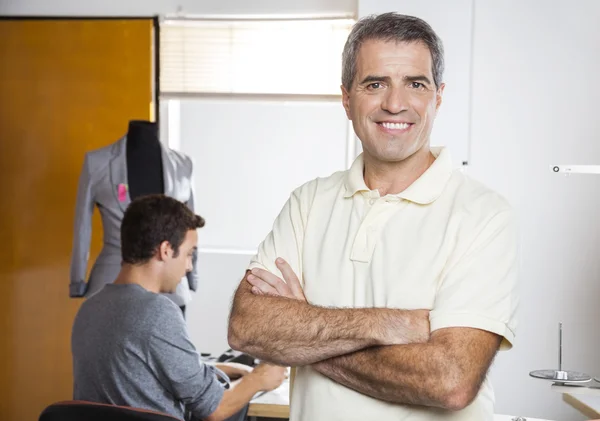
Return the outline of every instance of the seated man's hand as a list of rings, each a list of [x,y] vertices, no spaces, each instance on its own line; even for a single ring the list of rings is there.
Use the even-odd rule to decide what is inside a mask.
[[[273,390],[280,386],[287,377],[287,368],[266,363],[262,363],[257,366],[254,369],[251,373],[247,375],[247,378],[251,378],[257,382],[260,390],[267,391]]]
[[[275,262],[277,267],[282,273],[284,280],[273,274],[263,269],[257,268],[252,269],[247,278],[248,282],[252,285],[252,293],[256,295],[264,295],[279,296],[306,302],[302,287],[298,278],[288,263],[281,258],[277,258]]]
[[[232,381],[240,378],[246,375],[252,371],[252,367],[242,364],[231,362],[224,363],[216,363],[214,366],[224,372]]]

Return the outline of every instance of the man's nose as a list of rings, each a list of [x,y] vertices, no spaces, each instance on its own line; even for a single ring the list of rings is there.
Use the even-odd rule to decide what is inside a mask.
[[[387,91],[384,99],[382,102],[382,109],[392,114],[397,114],[403,111],[408,109],[408,95],[403,87],[390,87]]]

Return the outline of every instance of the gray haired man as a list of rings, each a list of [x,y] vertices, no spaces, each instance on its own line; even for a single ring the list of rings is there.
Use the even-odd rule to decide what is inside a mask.
[[[517,281],[516,231],[512,209],[500,195],[455,169],[445,147],[430,147],[430,134],[444,93],[442,42],[427,23],[414,17],[388,13],[361,19],[352,30],[343,52],[342,103],[364,150],[349,170],[308,182],[294,191],[276,220],[271,233],[263,241],[235,295],[229,326],[230,346],[276,363],[296,367],[291,404],[291,421],[334,420],[447,420],[492,421],[495,401],[486,374],[498,350],[511,348],[516,329]]]

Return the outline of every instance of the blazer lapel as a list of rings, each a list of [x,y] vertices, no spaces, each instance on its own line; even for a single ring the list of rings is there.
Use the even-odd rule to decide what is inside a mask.
[[[117,203],[121,209],[124,213],[130,203],[130,199],[127,175],[126,150],[126,135],[115,146],[113,156],[110,163],[110,169],[111,187]]]

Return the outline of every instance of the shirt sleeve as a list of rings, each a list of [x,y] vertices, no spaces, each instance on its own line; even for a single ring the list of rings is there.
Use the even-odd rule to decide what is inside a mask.
[[[306,185],[293,192],[281,210],[274,223],[271,231],[259,246],[256,255],[252,258],[248,269],[258,267],[266,270],[282,278],[283,276],[275,264],[275,260],[279,257],[283,258],[291,267],[300,280],[301,284],[303,284],[302,252],[307,211],[307,202],[306,198],[310,194],[307,187],[310,187]]]
[[[175,399],[183,403],[188,411],[201,420],[205,418],[216,410],[223,397],[224,388],[218,380],[214,367],[202,363],[197,352],[188,335],[187,328],[180,309],[170,301],[166,301],[161,304],[160,314],[161,314],[160,322],[156,324],[149,339],[148,350],[149,362],[160,381]]]
[[[501,349],[510,349],[513,343],[517,324],[516,313],[518,304],[517,281],[517,238],[515,218],[511,209],[498,213],[479,224],[465,246],[458,247],[460,255],[450,260],[450,267],[443,275],[430,316],[431,331],[449,327],[468,327],[480,329],[495,333],[503,337]]]

